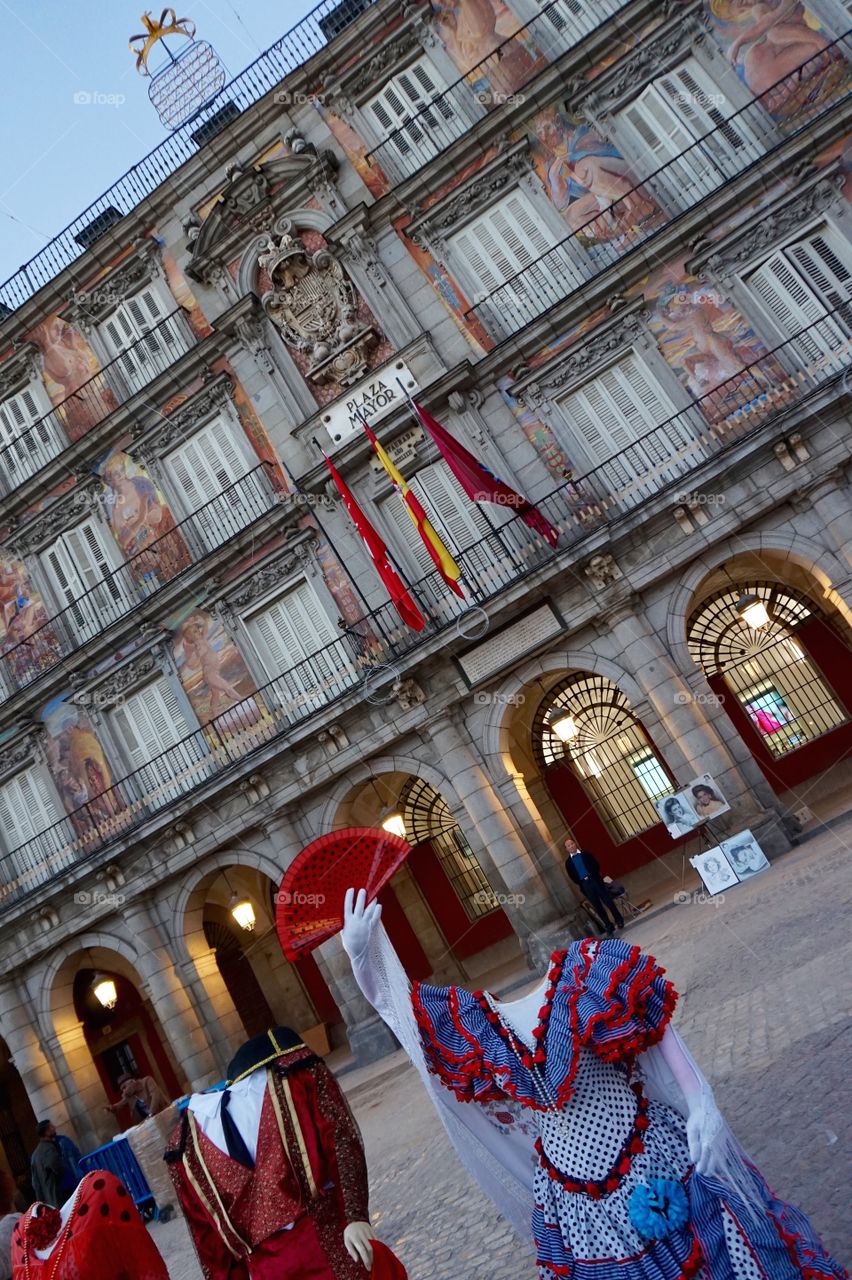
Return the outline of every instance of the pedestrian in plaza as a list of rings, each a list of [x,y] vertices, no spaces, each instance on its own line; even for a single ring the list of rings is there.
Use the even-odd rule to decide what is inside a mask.
[[[604,881],[598,861],[590,852],[581,850],[573,838],[569,837],[563,842],[566,853],[565,868],[569,878],[580,890],[583,896],[590,904],[604,924],[605,934],[612,934],[615,928],[624,928],[624,922],[608,886]]]
[[[37,1198],[47,1205],[57,1208],[62,1204],[63,1165],[61,1153],[56,1138],[56,1129],[50,1120],[45,1119],[39,1122],[37,1129],[38,1143],[31,1157],[32,1182]]]
[[[13,1204],[16,1188],[15,1183],[10,1175],[0,1172],[0,1280],[12,1280],[11,1244],[13,1231],[22,1214],[14,1211]]]
[[[124,1074],[116,1081],[122,1095],[117,1102],[105,1106],[104,1110],[113,1115],[119,1112],[125,1106],[129,1108],[133,1123],[136,1124],[166,1109],[168,1102],[155,1080],[149,1076],[140,1079],[129,1074]]]

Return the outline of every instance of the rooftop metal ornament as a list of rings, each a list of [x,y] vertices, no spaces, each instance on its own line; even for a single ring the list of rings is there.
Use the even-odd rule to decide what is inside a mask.
[[[136,57],[136,69],[143,76],[150,77],[149,98],[165,127],[173,131],[192,120],[216,98],[226,81],[226,70],[214,48],[207,41],[195,41],[196,26],[189,18],[177,18],[175,9],[165,8],[157,20],[148,11],[140,18],[146,30],[130,38],[129,49]],[[161,46],[169,60],[154,72],[149,65],[154,50]],[[170,36],[189,41],[176,56],[166,43]]]

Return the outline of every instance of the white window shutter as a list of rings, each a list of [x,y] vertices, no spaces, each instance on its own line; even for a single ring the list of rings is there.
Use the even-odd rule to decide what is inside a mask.
[[[419,165],[436,154],[464,131],[466,124],[446,90],[447,86],[428,59],[423,56],[394,77],[364,107],[377,126],[382,140],[392,138],[392,145],[406,175],[415,171]]]
[[[199,743],[191,737],[193,730],[173,689],[167,679],[161,678],[143,689],[128,696],[122,705],[110,713],[111,723],[131,766],[131,772],[142,771],[137,787],[142,793],[153,785],[173,782],[179,791],[182,783],[192,782],[192,766],[203,754]],[[164,754],[180,743],[185,743],[184,751],[170,756]],[[177,778],[189,769],[189,777]],[[162,793],[159,798],[168,798]]]
[[[49,411],[41,403],[33,389],[26,388],[15,395],[3,401],[0,405],[0,446],[11,443],[16,440]]]
[[[412,487],[420,498],[434,526],[444,537],[450,550],[461,551],[488,536],[491,531],[491,526],[479,505],[467,496],[446,462],[442,460],[424,468],[415,476]]]
[[[246,496],[235,485],[253,469],[239,440],[239,430],[223,418],[217,418],[164,459],[171,472],[180,494],[180,503],[186,515],[194,517],[194,524],[207,547],[212,548],[227,540],[252,518],[253,510],[246,502]]]
[[[761,302],[785,338],[793,338],[802,358],[814,359],[841,346],[851,331],[848,310],[850,295],[850,264],[852,253],[846,243],[829,228],[825,227],[773,254],[759,267],[745,277],[744,281]]]
[[[63,533],[44,554],[42,558],[59,600],[61,610],[70,605],[69,619],[84,635],[92,635],[117,618],[132,604],[134,597],[127,573],[120,570],[121,560],[114,542],[96,519],[90,518],[74,528]]]
[[[62,816],[49,784],[39,766],[32,766],[18,774],[0,788],[0,823],[2,823],[3,841],[8,851],[19,847],[59,822]]]
[[[297,666],[304,660],[339,639],[338,635],[309,583],[303,581],[250,619],[249,626],[268,673],[274,678]]]
[[[485,293],[491,292],[554,248],[556,240],[524,192],[517,190],[499,201],[449,239],[456,259],[463,261]]]

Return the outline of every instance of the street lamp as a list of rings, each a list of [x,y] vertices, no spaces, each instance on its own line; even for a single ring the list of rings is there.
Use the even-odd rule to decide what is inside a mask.
[[[403,816],[400,812],[394,811],[387,816],[381,824],[382,828],[390,833],[402,838],[406,838],[406,828]]]
[[[235,893],[232,898],[229,907],[230,913],[240,928],[249,932],[254,930],[256,922],[256,914],[252,903],[248,898],[240,897]]]
[[[771,622],[771,618],[764,602],[752,593],[741,595],[734,608],[736,612],[752,630],[759,630]]]
[[[110,977],[96,974],[92,982],[92,990],[95,997],[104,1009],[110,1010],[115,1008],[117,1001],[117,987],[115,981]]]
[[[579,729],[572,715],[568,711],[564,711],[557,714],[550,722],[550,728],[562,742],[567,743],[573,740],[579,734]]]

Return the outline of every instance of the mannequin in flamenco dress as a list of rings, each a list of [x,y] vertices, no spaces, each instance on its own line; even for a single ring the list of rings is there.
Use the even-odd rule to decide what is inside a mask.
[[[279,1027],[246,1041],[229,1065],[227,1090],[193,1096],[164,1154],[206,1280],[277,1280],[284,1276],[308,1280],[406,1280],[402,1266],[374,1236],[369,1220],[367,1171],[359,1131],[337,1083],[325,1065],[289,1028]]]
[[[85,1176],[60,1211],[40,1203],[31,1206],[18,1222],[12,1237],[12,1280],[169,1280],[167,1268],[126,1189],[115,1175],[106,1171],[93,1171]]]
[[[711,1090],[669,1021],[678,995],[655,961],[621,939],[585,939],[553,954],[547,978],[526,998],[506,1004],[488,993],[408,982],[378,919],[382,908],[349,890],[345,903],[343,941],[363,993],[389,1025],[417,1065],[462,1161],[522,1236],[532,1231],[540,1280],[845,1280],[846,1272],[826,1253],[804,1213],[778,1200],[736,1143],[716,1107]]]

